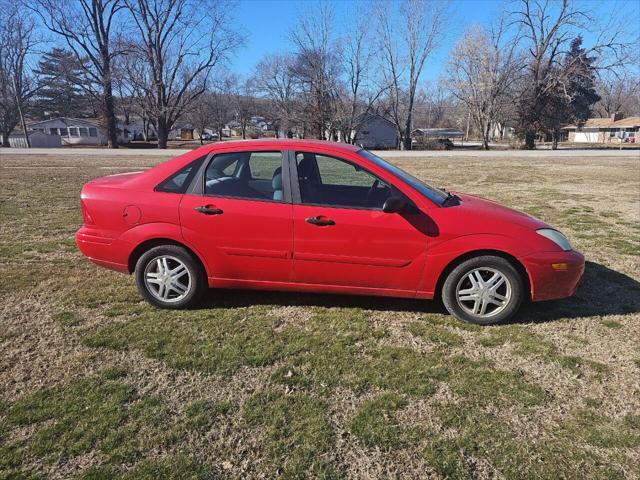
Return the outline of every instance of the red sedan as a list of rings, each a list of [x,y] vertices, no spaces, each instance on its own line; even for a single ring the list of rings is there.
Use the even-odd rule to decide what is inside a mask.
[[[80,196],[84,224],[77,233],[77,246],[93,263],[122,272],[134,273],[141,296],[160,308],[181,308],[195,305],[208,287],[343,293],[431,299],[441,296],[447,310],[460,319],[481,324],[497,323],[514,316],[522,302],[563,298],[573,294],[584,270],[584,259],[560,233],[539,220],[484,199],[460,193],[455,194],[432,187],[367,151],[351,145],[305,140],[258,140],[237,142],[226,142],[192,151],[141,173],[128,173],[96,179],[85,185]]]

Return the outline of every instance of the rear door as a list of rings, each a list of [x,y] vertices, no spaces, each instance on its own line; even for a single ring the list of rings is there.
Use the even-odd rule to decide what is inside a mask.
[[[281,151],[243,151],[217,154],[209,160],[200,173],[199,182],[194,189],[183,196],[180,206],[180,219],[184,238],[205,256],[210,271],[218,281],[229,281],[231,285],[253,282],[287,282],[291,281],[292,259],[292,206],[290,200],[288,169],[282,169],[284,156]]]
[[[354,162],[332,156],[310,152],[295,152],[295,173],[291,175],[298,180],[298,188],[294,190],[293,222],[294,226],[294,280],[300,283],[388,290],[390,294],[411,296],[415,294],[425,263],[427,234],[414,226],[415,222],[411,214],[387,214],[382,211],[383,202],[392,194],[397,195],[398,191],[391,185]]]

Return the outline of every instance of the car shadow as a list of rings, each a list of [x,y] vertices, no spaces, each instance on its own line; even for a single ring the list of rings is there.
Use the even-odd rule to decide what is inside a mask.
[[[509,323],[536,323],[547,322],[565,318],[575,318],[636,313],[640,312],[640,282],[626,275],[594,262],[587,262],[583,279],[575,295],[568,299],[524,304],[519,314]],[[429,301],[410,299],[332,294],[219,289],[210,291],[199,308],[235,308],[259,305],[355,308],[383,311],[447,314],[440,301]]]

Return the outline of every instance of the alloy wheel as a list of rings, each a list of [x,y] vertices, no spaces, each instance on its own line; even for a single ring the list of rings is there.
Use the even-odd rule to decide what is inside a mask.
[[[150,260],[145,267],[144,276],[145,287],[154,297],[163,302],[172,303],[178,302],[184,298],[188,294],[192,287],[192,278],[188,268],[182,261],[174,256],[166,255],[161,255]]]
[[[508,278],[501,271],[488,267],[475,268],[467,273],[461,278],[456,287],[456,299],[459,306],[466,312],[477,317],[488,318],[495,316],[504,310],[510,303],[512,296],[512,287]]]

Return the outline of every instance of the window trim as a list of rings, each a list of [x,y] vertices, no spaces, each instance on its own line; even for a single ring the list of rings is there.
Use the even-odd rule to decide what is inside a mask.
[[[196,177],[192,179],[190,188],[187,189],[186,194],[195,195],[210,198],[219,198],[232,200],[253,201],[281,204],[291,204],[292,197],[291,192],[291,187],[290,174],[288,166],[290,164],[287,150],[277,149],[256,149],[219,151],[208,154],[197,173]],[[280,153],[282,158],[283,192],[283,200],[278,200],[263,198],[247,197],[212,194],[205,193],[206,191],[205,181],[206,177],[205,173],[209,166],[216,156],[227,154],[235,154],[237,153]]]
[[[296,157],[298,153],[307,153],[315,155],[320,155],[338,160],[363,170],[375,178],[388,185],[394,195],[400,195],[413,203],[410,199],[393,184],[377,175],[367,168],[357,163],[335,155],[335,154],[312,151],[301,149],[303,150],[290,150],[289,162],[291,171],[290,176],[293,185],[296,185],[293,189],[293,205],[327,208],[333,208],[347,210],[372,211],[383,211],[384,208],[337,205],[317,203],[306,203],[302,202],[300,191],[299,179],[297,171],[297,164]]]

